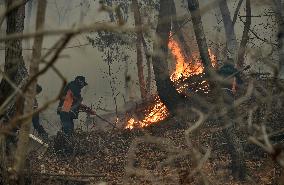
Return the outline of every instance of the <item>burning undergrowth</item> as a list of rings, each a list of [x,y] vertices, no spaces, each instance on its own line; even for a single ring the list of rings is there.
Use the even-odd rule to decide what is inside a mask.
[[[136,128],[146,127],[154,123],[156,123],[164,120],[168,117],[169,113],[165,105],[163,104],[158,96],[157,95],[154,99],[153,103],[148,104],[147,108],[146,108],[142,110],[142,114],[145,116],[141,121],[137,120],[134,118],[133,117],[128,120],[127,125],[125,128],[127,129],[131,129]]]
[[[181,47],[177,41],[176,42],[171,34],[170,36],[168,46],[175,62],[175,66],[171,73],[170,78],[178,92],[186,97],[190,97],[190,94],[200,92],[204,94],[208,94],[210,90],[209,85],[203,77],[204,73],[204,68],[202,62],[199,57],[199,53],[197,52],[192,53],[191,57],[185,57],[181,48]],[[169,116],[169,112],[166,107],[161,101],[157,94],[152,102],[147,105],[142,111],[144,117],[140,119],[136,119],[134,116],[129,118],[125,127],[127,129],[139,128],[146,127],[152,124],[165,120]],[[217,66],[217,59],[210,49],[208,51],[213,67]]]

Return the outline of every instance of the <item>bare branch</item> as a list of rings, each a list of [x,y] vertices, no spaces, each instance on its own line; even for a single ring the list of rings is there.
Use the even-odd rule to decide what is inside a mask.
[[[233,19],[232,23],[233,21],[233,25],[235,25],[236,21],[237,20],[240,9],[243,2],[243,0],[239,0],[238,4],[234,13]]]
[[[139,30],[147,31],[148,28],[144,26],[138,27],[140,26],[135,27],[135,28],[123,26],[118,26],[115,24],[105,23],[95,22],[95,23],[85,26],[81,26],[77,28],[69,29],[48,30],[40,30],[36,32],[32,33],[14,34],[8,35],[5,37],[0,38],[0,42],[2,42],[7,40],[20,39],[18,38],[25,39],[29,39],[38,36],[49,36],[60,35],[64,34],[65,35],[70,35],[68,34],[74,35],[89,32],[104,31],[115,32],[119,33],[128,32],[133,33],[138,31]]]

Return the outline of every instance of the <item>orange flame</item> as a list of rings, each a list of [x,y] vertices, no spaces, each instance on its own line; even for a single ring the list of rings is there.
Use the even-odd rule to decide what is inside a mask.
[[[183,53],[181,48],[178,43],[178,42],[173,39],[172,34],[170,34],[170,38],[169,40],[168,47],[171,51],[172,55],[174,58],[176,63],[175,65],[175,69],[172,73],[170,77],[171,81],[175,83],[179,83],[178,80],[184,80],[194,75],[198,75],[203,73],[204,69],[202,62],[198,57],[199,53],[195,52],[191,58],[187,60]],[[168,117],[169,113],[165,105],[161,101],[158,96],[155,100],[154,105],[149,108],[145,111],[146,113],[144,119],[141,121],[137,121],[133,118],[129,119],[126,127],[124,128],[131,129],[137,127],[142,128],[140,127],[145,127],[157,122],[164,120]],[[210,49],[208,49],[209,55],[213,66],[216,66],[217,62],[217,59]],[[177,88],[177,90],[180,94],[183,91],[188,88],[188,84],[185,84]],[[202,81],[201,84],[205,88],[209,89],[208,83],[206,81]],[[198,91],[198,89],[195,90]]]
[[[168,45],[169,49],[170,49],[175,60],[176,61],[175,70],[170,77],[173,82],[178,80],[182,78],[186,78],[192,75],[196,75],[202,73],[203,71],[203,67],[201,62],[199,62],[199,61],[194,64],[193,65],[191,58],[190,60],[187,64],[186,59],[178,43],[171,37],[170,37]]]
[[[171,51],[174,58],[176,62],[175,69],[170,78],[174,82],[182,78],[187,78],[194,75],[198,75],[204,72],[204,68],[201,60],[198,59],[198,55],[200,55],[196,52],[192,54],[194,55],[190,57],[188,62],[187,60],[186,62],[186,58],[183,53],[177,41],[174,40],[172,36],[170,36],[168,47]],[[216,66],[217,62],[217,60],[216,56],[212,53],[211,49],[208,49],[209,56],[213,66]]]
[[[135,119],[134,118],[130,118],[126,127],[124,128],[128,129],[132,129],[136,127],[140,128],[150,126],[148,125],[162,121],[167,118],[169,114],[168,110],[164,104],[161,101],[159,97],[157,97],[155,101],[155,102],[154,106],[150,107],[149,110],[146,110],[146,114],[143,120],[141,121],[135,121]]]
[[[130,118],[128,121],[128,123],[126,127],[124,128],[129,129],[133,129],[135,126],[135,119],[134,118]]]
[[[145,116],[144,120],[141,122],[143,122],[142,127],[150,125],[150,124],[158,122],[164,120],[168,115],[168,111],[165,105],[161,102],[160,98],[157,98],[154,107],[150,110],[149,114]]]

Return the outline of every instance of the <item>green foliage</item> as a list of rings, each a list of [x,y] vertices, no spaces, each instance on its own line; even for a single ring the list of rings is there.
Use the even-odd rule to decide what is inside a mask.
[[[101,32],[96,33],[98,34],[93,38],[89,36],[87,37],[88,41],[92,44],[93,47],[97,47],[99,51],[103,52],[104,53],[103,58],[105,61],[112,63],[114,61],[118,61],[122,60],[124,61],[129,58],[129,57],[126,51],[127,49],[129,50],[133,47],[130,47],[131,43],[131,40],[135,39],[133,35],[125,33],[125,34],[101,31]]]

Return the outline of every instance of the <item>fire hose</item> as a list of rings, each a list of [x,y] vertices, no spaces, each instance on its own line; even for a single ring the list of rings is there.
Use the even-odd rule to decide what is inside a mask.
[[[30,138],[41,145],[47,148],[50,146],[41,139],[32,134],[29,134],[29,138]]]
[[[107,123],[113,127],[113,128],[117,128],[114,123],[112,123],[99,115],[89,107],[83,104],[81,104],[80,107],[80,109],[87,113],[91,115],[93,115],[97,117],[103,121]]]

